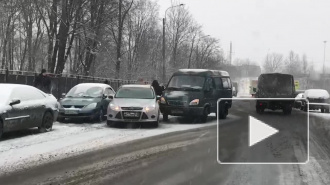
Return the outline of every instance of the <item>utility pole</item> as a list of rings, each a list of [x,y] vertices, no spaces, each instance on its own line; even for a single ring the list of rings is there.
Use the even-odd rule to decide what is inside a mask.
[[[325,68],[326,54],[326,45],[327,41],[324,41],[324,55],[323,68],[323,75],[325,75]]]
[[[230,53],[229,60],[231,66],[232,64],[232,42],[230,42]]]

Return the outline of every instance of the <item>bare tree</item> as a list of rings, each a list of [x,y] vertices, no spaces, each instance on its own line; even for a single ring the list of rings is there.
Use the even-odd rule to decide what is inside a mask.
[[[302,67],[300,62],[299,55],[294,53],[295,52],[291,51],[290,50],[289,55],[285,61],[284,71],[290,74],[295,75],[300,73]]]
[[[191,15],[186,8],[179,7],[178,8],[174,8],[170,10],[168,17],[169,17],[169,22],[168,20],[166,31],[167,35],[167,39],[170,40],[169,45],[169,46],[171,53],[171,62],[172,66],[177,66],[177,60],[179,49],[183,44],[185,41],[189,39],[189,32],[191,27],[193,23],[193,20]]]
[[[308,63],[306,54],[303,54],[302,59],[302,70],[303,74],[307,74],[308,72]]]
[[[271,54],[267,54],[263,65],[265,72],[271,73],[274,72],[280,72],[280,71],[283,66],[283,55],[278,53],[273,53]]]

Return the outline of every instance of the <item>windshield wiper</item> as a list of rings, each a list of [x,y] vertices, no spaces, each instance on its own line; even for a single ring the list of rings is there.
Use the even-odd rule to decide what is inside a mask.
[[[185,90],[196,91],[200,91],[202,89],[197,88],[199,89],[191,87],[184,87],[181,89]]]
[[[179,90],[181,88],[175,87],[169,87],[166,89],[171,90]]]
[[[83,95],[84,98],[94,98],[91,96],[87,95]]]

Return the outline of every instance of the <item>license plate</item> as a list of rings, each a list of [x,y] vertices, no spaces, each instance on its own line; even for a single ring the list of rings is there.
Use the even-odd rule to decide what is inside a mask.
[[[124,112],[124,117],[134,118],[139,117],[139,113],[135,112]]]
[[[174,114],[183,114],[183,111],[181,110],[172,110],[171,113]]]
[[[76,110],[65,110],[65,114],[72,114],[70,115],[74,114],[78,114],[78,111]]]

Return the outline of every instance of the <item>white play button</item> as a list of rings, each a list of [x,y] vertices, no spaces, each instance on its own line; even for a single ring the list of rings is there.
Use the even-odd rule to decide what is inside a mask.
[[[249,116],[249,145],[250,147],[263,140],[277,133],[278,131],[278,130],[270,126],[255,118],[251,116]]]

